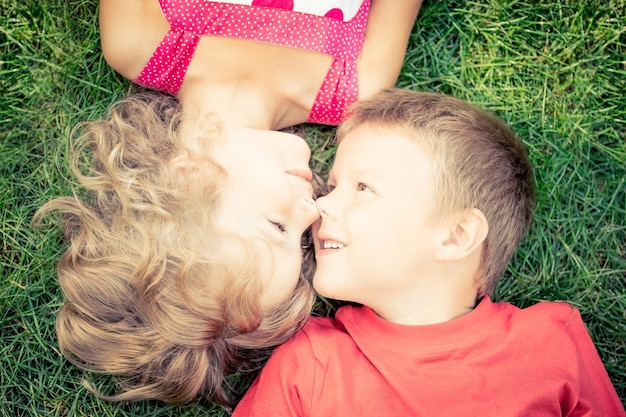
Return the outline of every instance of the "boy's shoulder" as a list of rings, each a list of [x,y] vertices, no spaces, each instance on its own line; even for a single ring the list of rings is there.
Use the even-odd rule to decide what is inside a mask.
[[[513,324],[525,324],[532,327],[547,328],[545,329],[557,327],[564,329],[574,324],[582,324],[582,319],[578,310],[571,305],[565,302],[542,301],[525,308],[519,308],[507,303],[496,303],[501,307],[501,311],[508,311],[510,319]]]
[[[287,343],[290,344],[309,344],[317,346],[339,344],[349,342],[350,338],[343,324],[334,317],[317,317],[315,316],[310,318],[301,331]]]
[[[331,352],[347,352],[357,348],[355,343],[340,321],[332,317],[314,317],[310,318],[301,331],[300,331],[289,340],[276,349],[274,355],[283,357],[295,355],[299,357],[310,357],[320,361]],[[351,307],[343,307],[339,310],[345,309]]]
[[[521,349],[528,349],[539,346],[546,350],[552,350],[555,356],[554,361],[569,362],[576,363],[580,354],[592,354],[595,350],[591,336],[577,308],[565,302],[550,302],[544,301],[525,308],[519,308],[507,303],[495,303],[501,316],[499,322],[501,327],[498,333],[502,339],[508,341],[509,346]],[[547,358],[550,355],[543,355]]]

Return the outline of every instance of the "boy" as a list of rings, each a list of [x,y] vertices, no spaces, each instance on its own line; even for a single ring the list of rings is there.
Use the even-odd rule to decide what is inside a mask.
[[[577,310],[567,304],[543,302],[523,310],[506,303],[493,303],[489,296],[530,223],[533,209],[533,173],[524,147],[507,126],[495,116],[449,96],[391,89],[357,105],[336,136],[340,145],[329,178],[329,194],[316,201],[322,218],[315,235],[317,267],[312,284],[322,296],[363,304],[340,308],[335,318],[312,318],[303,331],[277,349],[236,410],[234,416],[612,416],[624,416],[623,408]]]

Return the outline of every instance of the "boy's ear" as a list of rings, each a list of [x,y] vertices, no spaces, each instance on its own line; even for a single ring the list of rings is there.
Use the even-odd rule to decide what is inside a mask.
[[[448,237],[442,241],[436,250],[435,254],[435,258],[440,261],[448,261],[457,260],[465,258],[481,246],[485,239],[489,229],[487,220],[482,211],[476,208],[465,210],[451,222],[451,226]]]

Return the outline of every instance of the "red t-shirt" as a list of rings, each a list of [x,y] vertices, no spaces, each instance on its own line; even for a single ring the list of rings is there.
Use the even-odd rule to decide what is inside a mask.
[[[235,410],[234,417],[251,416],[395,416],[482,416],[626,416],[620,401],[577,310],[568,304],[544,302],[523,310],[506,303],[493,303],[487,296],[471,313],[454,320],[436,325],[404,326],[383,320],[367,307],[342,307],[335,318],[312,318],[303,331],[275,351],[258,378]]]

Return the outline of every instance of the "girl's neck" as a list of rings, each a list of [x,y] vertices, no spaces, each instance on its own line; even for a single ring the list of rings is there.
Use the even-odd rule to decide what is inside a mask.
[[[215,114],[223,124],[243,125],[259,129],[278,130],[301,123],[306,122],[309,110],[296,104],[289,95],[279,90],[270,91],[269,87],[253,80],[239,80],[230,82],[211,83],[205,82],[186,82],[179,92],[178,97],[182,104],[184,111],[191,114],[204,115]]]
[[[205,87],[193,85],[187,85],[179,92],[178,97],[182,105],[184,113],[188,119],[203,119],[210,115],[215,115],[222,125],[243,125],[263,129],[276,129],[276,119],[280,119],[279,110],[268,98],[250,86],[229,84],[209,85]]]

